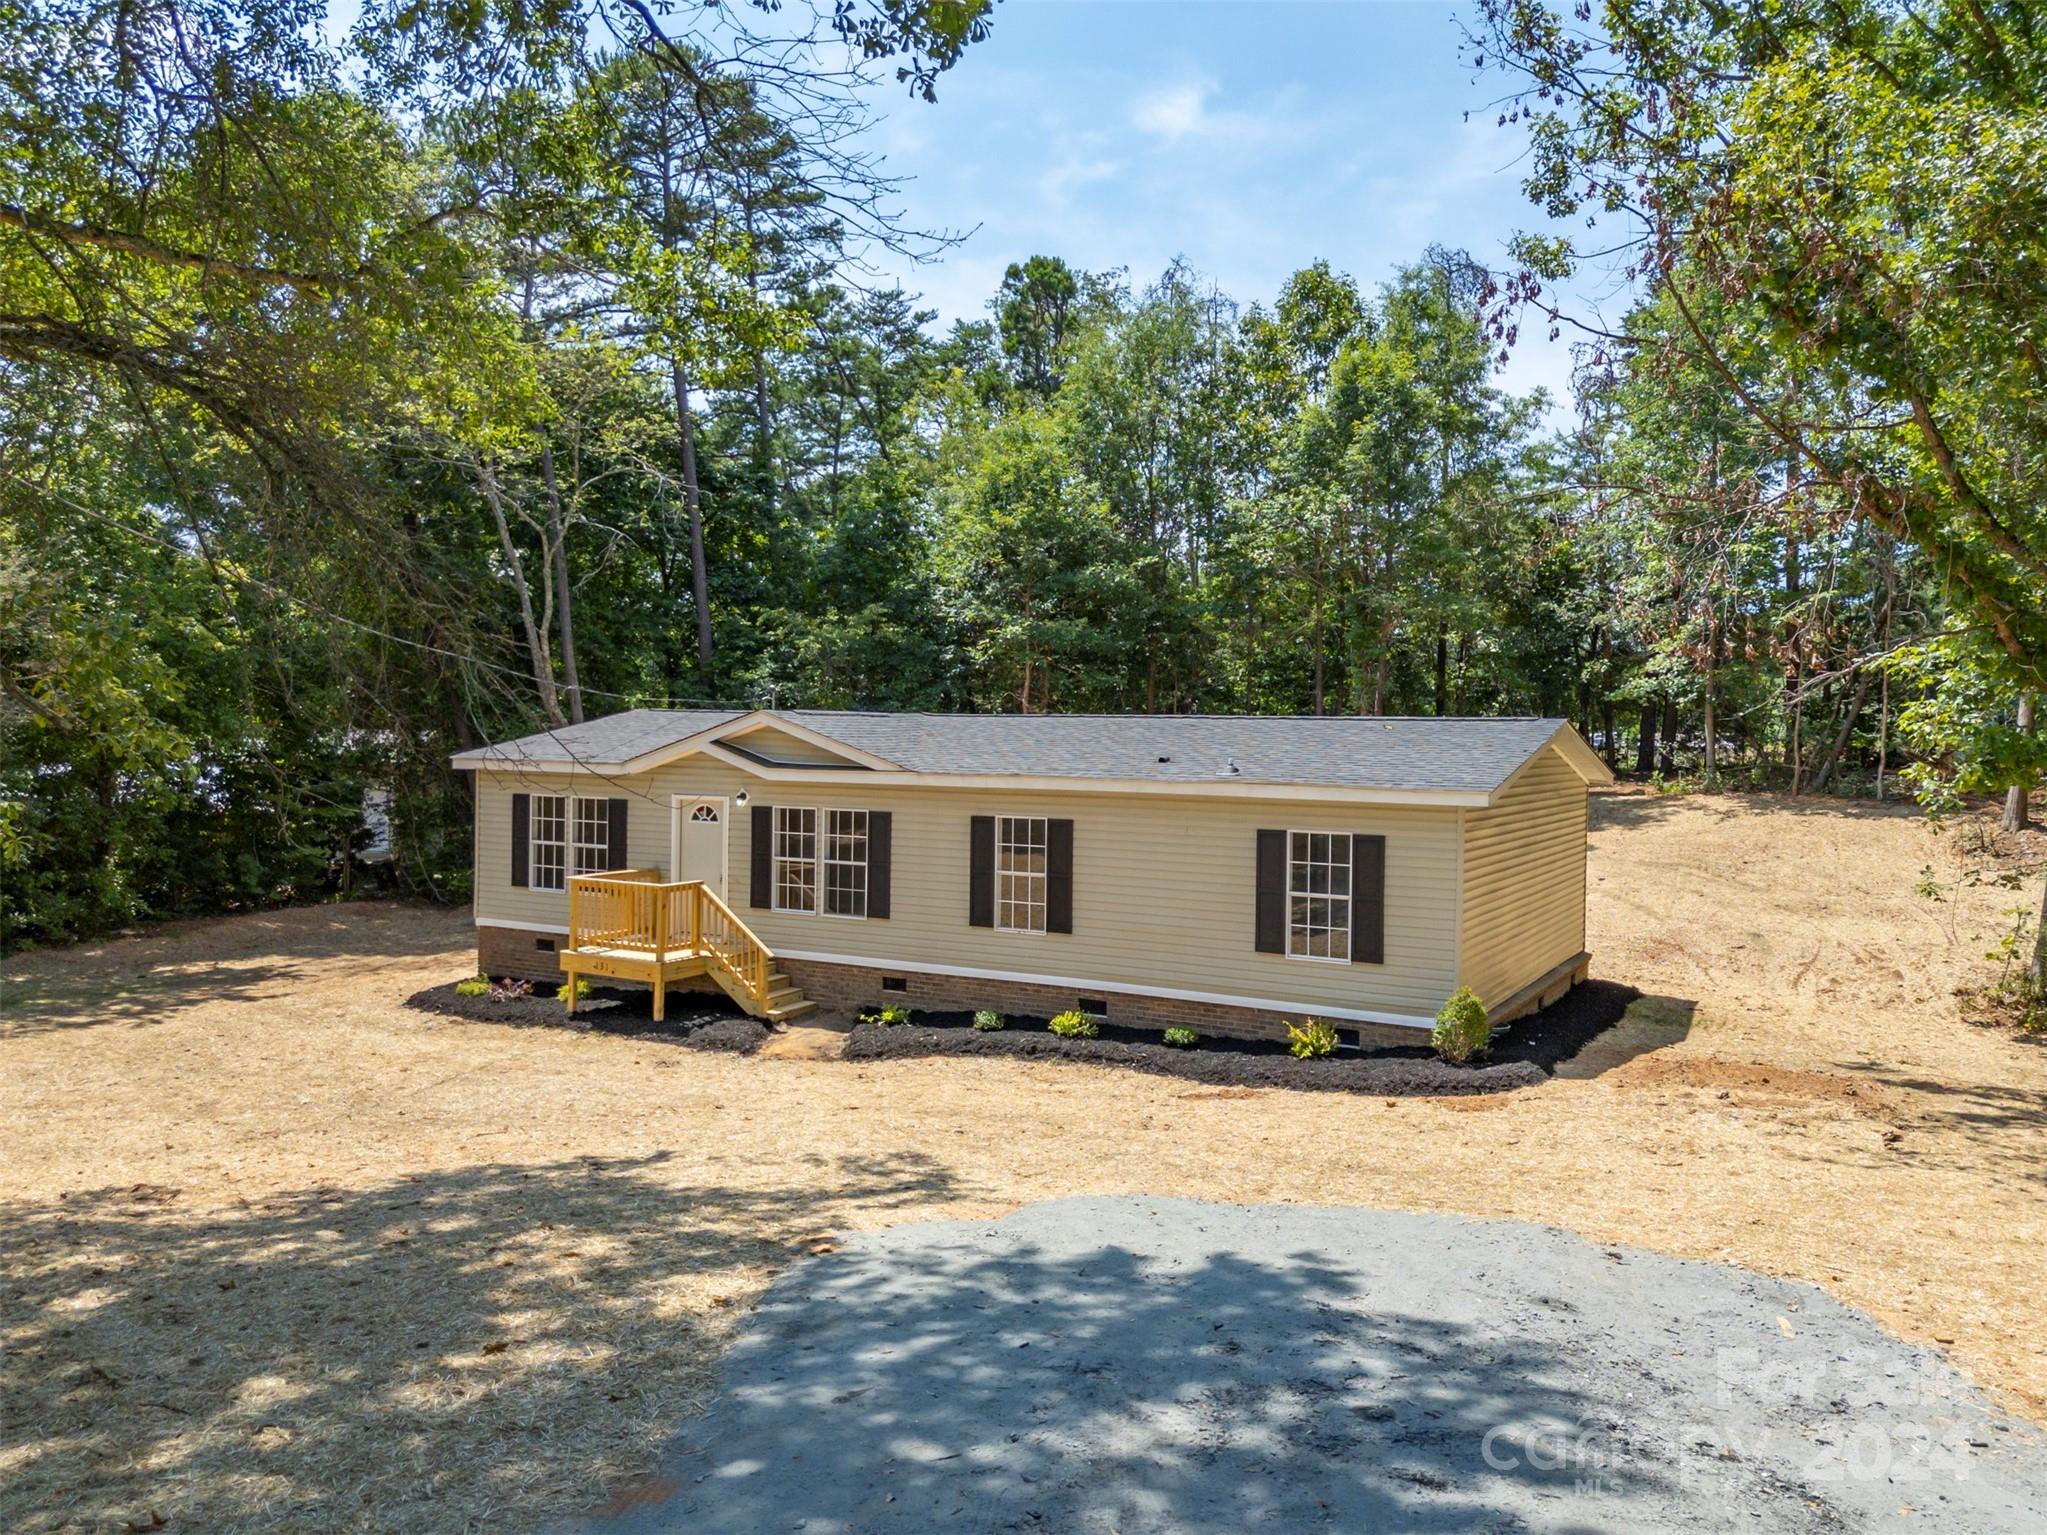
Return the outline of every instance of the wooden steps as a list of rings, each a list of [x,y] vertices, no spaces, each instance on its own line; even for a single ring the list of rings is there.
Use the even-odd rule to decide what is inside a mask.
[[[569,880],[569,943],[557,958],[570,983],[567,1010],[574,1012],[574,983],[587,974],[647,983],[653,990],[653,1018],[664,1018],[667,987],[676,980],[708,975],[752,1016],[777,1025],[809,1014],[817,1007],[786,974],[774,968],[774,955],[718,895],[698,881],[661,882],[653,869],[628,869],[605,875],[580,875]]]

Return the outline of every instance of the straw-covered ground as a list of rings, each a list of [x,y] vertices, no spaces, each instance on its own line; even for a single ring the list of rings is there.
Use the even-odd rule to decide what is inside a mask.
[[[1963,1021],[1954,988],[1980,978],[2010,892],[1966,887],[1938,906],[1914,893],[1923,867],[1954,868],[1954,853],[1907,810],[1614,794],[1596,802],[1591,891],[1595,972],[1649,994],[1552,1081],[1516,1093],[1444,1100],[1215,1088],[1123,1070],[999,1058],[840,1062],[739,1055],[596,1031],[492,1025],[405,1008],[404,999],[467,968],[465,917],[390,904],[331,907],[200,923],[6,963],[0,1054],[0,1527],[11,1531],[240,1530],[518,1531],[625,1489],[709,1388],[722,1340],[771,1275],[847,1230],[933,1217],[977,1218],[1059,1195],[1135,1192],[1230,1200],[1436,1209],[1552,1222],[1593,1236],[1814,1281],[1913,1341],[1939,1345],[2009,1407],[2047,1420],[2047,1312],[2037,1302],[2047,1231],[2047,1050]]]

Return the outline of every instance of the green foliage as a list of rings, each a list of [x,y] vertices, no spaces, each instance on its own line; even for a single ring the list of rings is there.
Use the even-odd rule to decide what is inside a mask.
[[[591,989],[588,981],[579,977],[572,983],[564,981],[556,990],[556,999],[565,1003],[571,999],[572,987],[574,1000],[580,1002],[588,999]]]
[[[1165,1030],[1162,1037],[1165,1045],[1176,1048],[1192,1048],[1198,1045],[1200,1037],[1197,1031],[1190,1027],[1180,1026],[1172,1026]]]
[[[907,1006],[899,1004],[888,1004],[861,1014],[861,1022],[881,1026],[897,1026],[909,1024],[911,1013]]]
[[[776,7],[679,8],[661,17],[672,51],[613,0],[456,8],[370,3],[345,33],[302,5],[33,0],[0,10],[0,117],[11,129],[0,225],[0,950],[80,938],[134,921],[394,889],[451,901],[469,894],[472,805],[453,750],[635,705],[1565,715],[1658,785],[1872,783],[1879,760],[1938,806],[2047,773],[2047,734],[2017,723],[2047,644],[2047,420],[2039,409],[2037,338],[2047,324],[2038,27],[1953,0],[1911,17],[1869,1],[1727,13],[1670,0],[1608,8],[1610,58],[1543,0],[1482,0],[1489,59],[1540,80],[1529,190],[1552,212],[1610,222],[1652,205],[1640,302],[1578,368],[1578,427],[1545,437],[1543,401],[1505,392],[1496,365],[1512,302],[1583,263],[1571,237],[1545,232],[1504,292],[1468,256],[1435,247],[1370,285],[1307,253],[1270,306],[1242,307],[1180,262],[1147,283],[1030,254],[1006,270],[989,314],[939,335],[914,296],[843,279],[863,202],[860,87],[778,63]],[[804,12],[920,95],[989,29],[986,3],[889,2]],[[396,856],[373,870],[358,857],[365,792],[391,796]]]
[[[1490,1028],[1485,1008],[1479,997],[1468,986],[1459,986],[1439,1011],[1432,1032],[1432,1044],[1442,1059],[1453,1064],[1463,1064],[1483,1057],[1489,1052]]]
[[[492,984],[488,978],[482,975],[478,975],[457,983],[455,989],[457,995],[466,998],[481,998],[491,994]]]
[[[1076,1039],[1092,1039],[1097,1037],[1099,1032],[1098,1020],[1089,1014],[1076,1009],[1062,1012],[1049,1019],[1048,1027],[1051,1032],[1063,1038]]]
[[[975,1013],[971,1025],[977,1031],[989,1032],[1003,1030],[1006,1026],[1006,1020],[1001,1013],[986,1008]]]
[[[1318,1059],[1331,1055],[1340,1043],[1336,1028],[1322,1020],[1311,1017],[1303,1020],[1299,1025],[1288,1023],[1289,1053],[1297,1059]]]

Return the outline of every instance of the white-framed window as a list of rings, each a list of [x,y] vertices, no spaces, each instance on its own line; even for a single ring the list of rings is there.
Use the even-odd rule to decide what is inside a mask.
[[[603,873],[610,867],[610,805],[607,799],[576,796],[574,800],[572,854],[573,872],[577,874]]]
[[[1290,957],[1349,961],[1352,883],[1352,840],[1349,834],[1305,831],[1289,832],[1287,953]]]
[[[868,912],[868,813],[864,810],[831,809],[826,811],[826,825],[823,855],[824,913],[831,916],[865,919]]]
[[[534,890],[565,890],[568,865],[568,802],[566,796],[534,794],[530,798],[529,821],[529,881]]]
[[[999,816],[996,821],[996,900],[995,923],[998,930],[1037,934],[1046,932],[1048,818]]]
[[[818,873],[817,814],[815,807],[774,807],[773,834],[773,908],[778,911],[809,913],[817,912]]]
[[[538,794],[530,796],[528,838],[530,888],[554,891],[565,890],[570,874],[604,873],[610,866],[610,804],[605,798]]]

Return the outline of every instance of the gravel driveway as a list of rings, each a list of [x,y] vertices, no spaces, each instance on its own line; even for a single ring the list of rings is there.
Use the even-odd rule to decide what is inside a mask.
[[[725,1386],[708,1416],[693,1422],[637,1508],[574,1526],[606,1535],[984,1530],[1199,1535],[1270,1531],[2037,1531],[2047,1503],[2047,1439],[1995,1410],[1934,1352],[1907,1346],[1813,1288],[1726,1266],[1598,1245],[1547,1227],[1443,1216],[1121,1197],[1062,1199],[992,1222],[916,1224],[851,1238],[844,1251],[801,1265],[774,1286],[731,1354]]]

